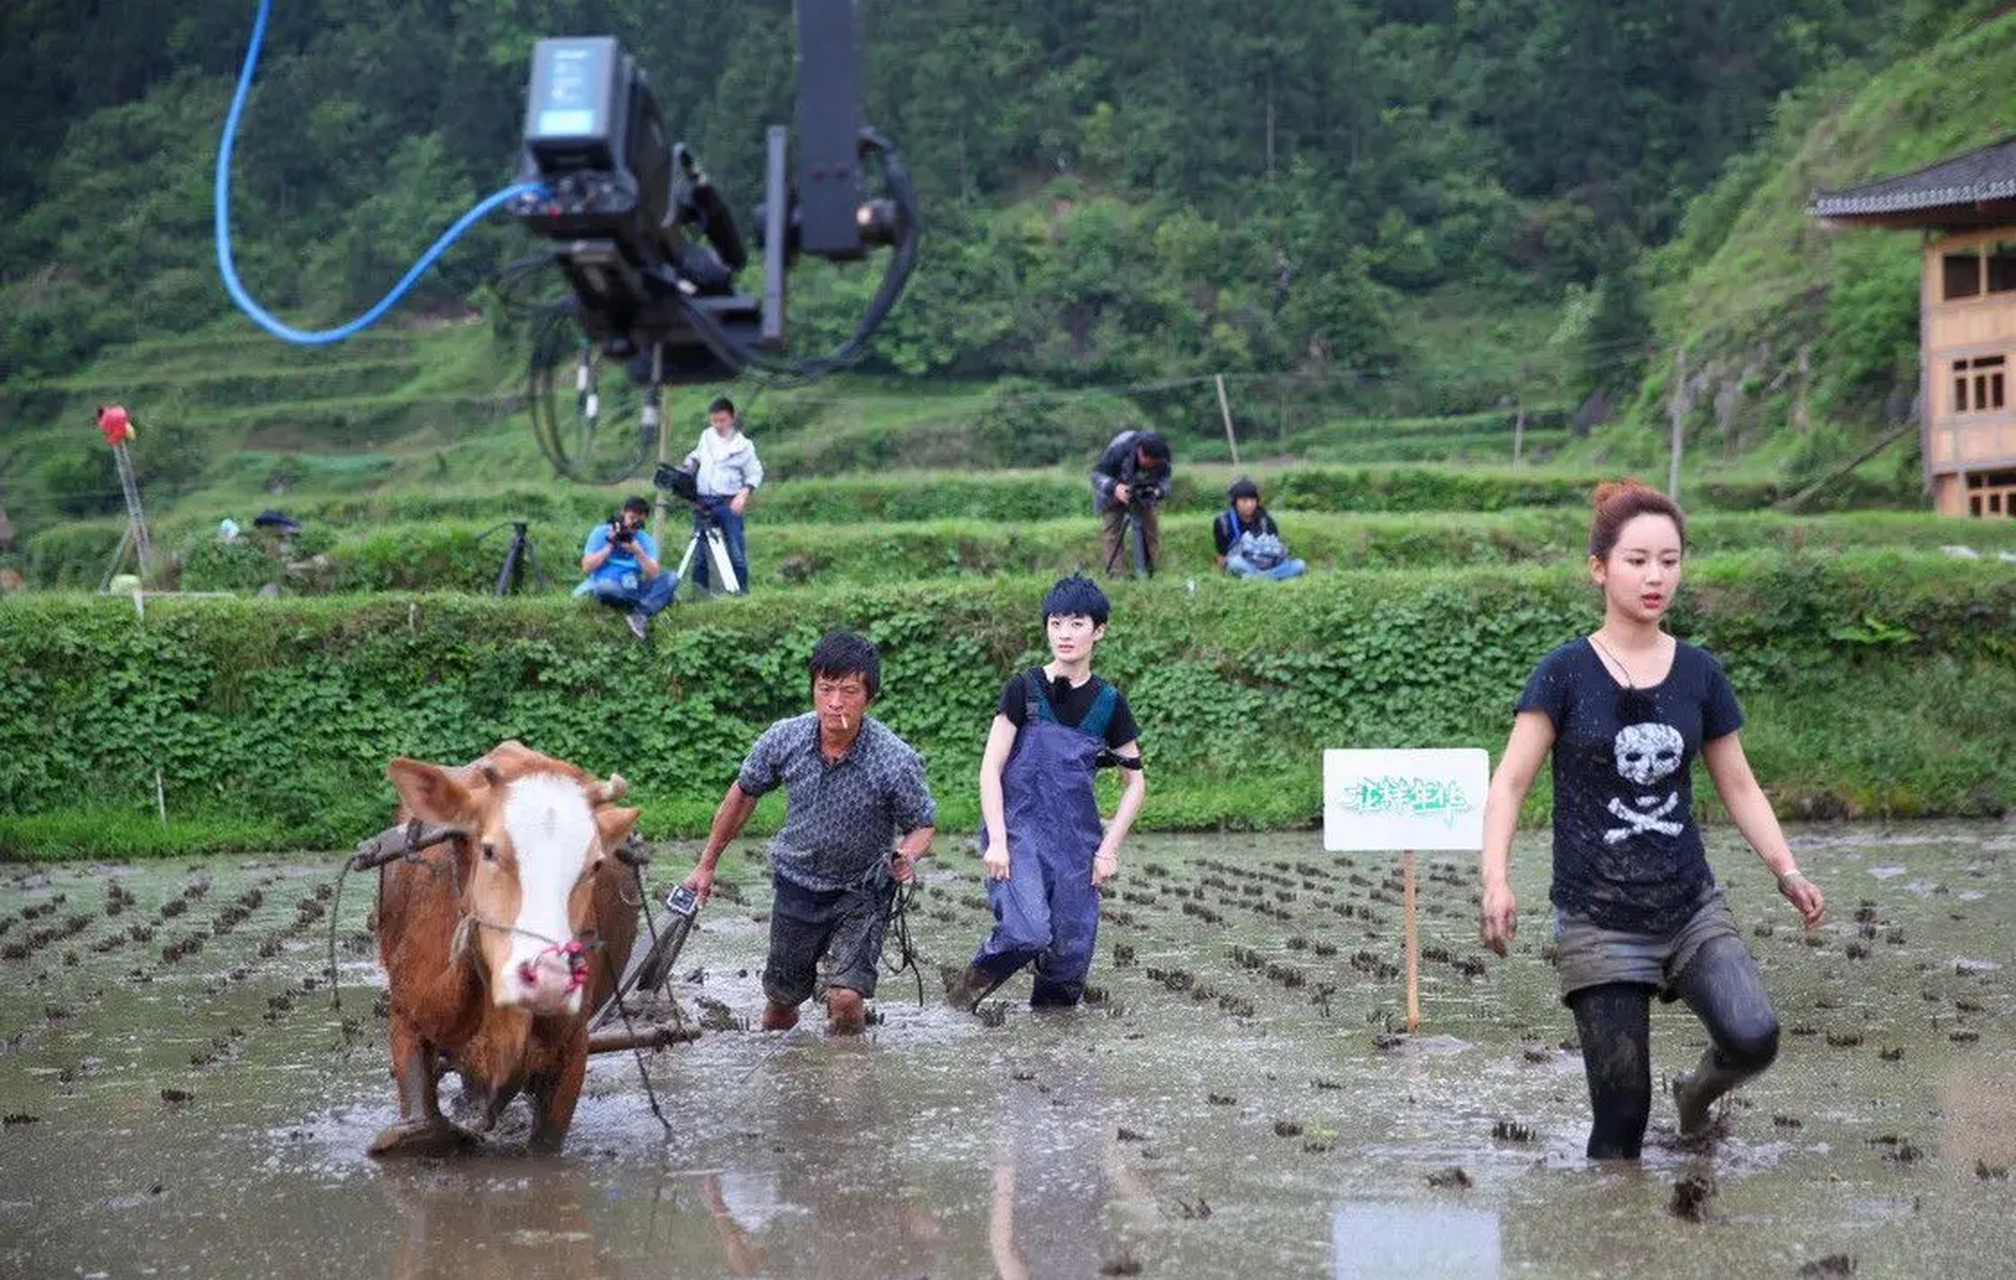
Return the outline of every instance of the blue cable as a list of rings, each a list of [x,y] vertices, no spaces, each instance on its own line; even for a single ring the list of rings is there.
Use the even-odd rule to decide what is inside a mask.
[[[415,263],[402,279],[380,301],[356,319],[328,330],[306,331],[293,328],[265,311],[246,291],[236,271],[230,246],[229,210],[230,168],[240,116],[248,95],[265,32],[272,0],[261,0],[245,61],[222,132],[215,176],[214,235],[219,268],[228,295],[245,314],[273,336],[297,345],[327,345],[346,339],[372,325],[397,304],[434,262],[476,222],[512,198],[527,194],[544,194],[545,188],[538,183],[518,182],[489,196],[457,220]]]

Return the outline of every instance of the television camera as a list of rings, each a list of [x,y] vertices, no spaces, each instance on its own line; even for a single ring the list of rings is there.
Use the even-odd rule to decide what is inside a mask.
[[[752,259],[729,206],[686,144],[672,141],[645,73],[612,36],[542,39],[533,54],[520,181],[529,187],[506,206],[528,230],[552,242],[549,250],[507,269],[507,284],[557,266],[569,293],[537,305],[529,373],[532,417],[542,448],[559,472],[591,483],[612,483],[633,474],[653,457],[661,428],[664,387],[755,374],[805,381],[854,361],[900,296],[915,265],[922,224],[913,188],[896,147],[861,120],[862,48],[859,0],[797,0],[797,147],[783,125],[766,130],[764,199],[757,211],[754,244],[761,257],[761,297],[739,292],[735,277]],[[821,358],[786,357],[786,275],[800,253],[849,262],[885,246],[892,251],[880,286],[849,339]],[[641,393],[636,435],[601,431],[613,399],[604,395],[603,372],[614,364]],[[560,385],[571,357],[576,415],[572,424],[560,421]],[[886,194],[869,197],[872,160]]]

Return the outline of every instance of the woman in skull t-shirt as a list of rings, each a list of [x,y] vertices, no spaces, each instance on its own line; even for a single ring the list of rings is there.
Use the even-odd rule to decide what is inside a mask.
[[[1675,1076],[1674,1094],[1683,1136],[1704,1130],[1713,1101],[1774,1060],[1780,1030],[1760,978],[1706,861],[1693,813],[1690,768],[1699,756],[1732,818],[1811,929],[1825,917],[1823,894],[1799,869],[1739,743],[1743,715],[1720,665],[1704,651],[1674,639],[1659,627],[1680,578],[1685,516],[1669,498],[1639,484],[1599,486],[1590,541],[1591,573],[1605,595],[1605,621],[1593,634],[1556,648],[1537,666],[1518,702],[1514,728],[1490,788],[1482,863],[1482,938],[1502,956],[1516,928],[1516,903],[1508,882],[1510,846],[1520,807],[1542,760],[1551,753],[1554,790],[1552,900],[1563,997],[1577,1019],[1594,1116],[1587,1152],[1593,1158],[1636,1158],[1652,1109],[1648,1014],[1652,996],[1685,1000],[1713,1040],[1694,1072]]]

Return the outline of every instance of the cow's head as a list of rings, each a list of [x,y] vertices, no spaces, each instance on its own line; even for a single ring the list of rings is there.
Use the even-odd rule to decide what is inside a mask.
[[[603,963],[578,945],[597,941],[583,933],[591,928],[595,883],[618,868],[616,854],[640,814],[636,808],[597,807],[608,791],[606,784],[586,783],[557,772],[536,771],[507,779],[488,769],[464,781],[441,767],[402,757],[388,765],[388,775],[407,809],[424,822],[454,829],[466,836],[458,845],[462,908],[496,1006],[522,1008],[537,1015],[580,1013],[589,963]]]

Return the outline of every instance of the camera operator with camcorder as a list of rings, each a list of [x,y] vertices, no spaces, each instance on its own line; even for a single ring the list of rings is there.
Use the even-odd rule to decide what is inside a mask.
[[[1109,574],[1125,562],[1122,550],[1125,520],[1130,507],[1140,520],[1147,561],[1152,565],[1160,562],[1159,500],[1166,495],[1173,469],[1170,444],[1154,430],[1132,429],[1121,432],[1108,444],[1091,473],[1095,510],[1101,519],[1104,549]]]
[[[698,506],[719,526],[725,538],[730,565],[744,594],[749,588],[743,515],[750,495],[763,481],[763,471],[753,443],[741,432],[735,406],[731,400],[721,396],[709,406],[709,424],[682,465],[694,472]],[[698,556],[695,567],[695,583],[704,588],[710,587],[708,557]],[[704,532],[696,511],[695,533]]]
[[[662,572],[657,544],[644,527],[650,507],[642,497],[628,497],[619,512],[589,532],[584,545],[581,563],[583,572],[588,575],[587,589],[606,605],[627,608],[626,621],[639,640],[647,636],[650,619],[670,604],[677,584],[671,576]]]

